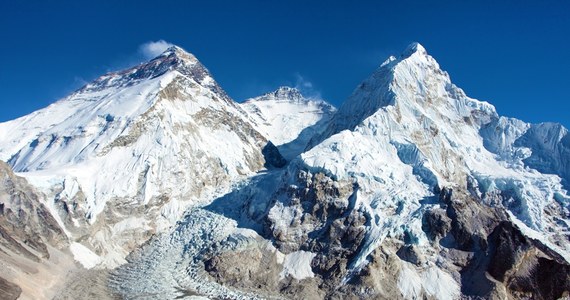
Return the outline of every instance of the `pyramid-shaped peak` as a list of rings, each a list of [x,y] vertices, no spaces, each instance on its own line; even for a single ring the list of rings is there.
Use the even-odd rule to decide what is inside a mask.
[[[403,57],[401,58],[407,58],[415,54],[426,55],[427,55],[427,52],[425,48],[420,43],[416,42],[414,42],[407,46],[407,47],[403,52],[401,56]]]
[[[428,54],[424,47],[418,43],[411,43],[402,53],[400,58],[390,57],[354,90],[352,95],[343,103],[335,117],[329,133],[336,133],[346,129],[352,129],[369,117],[379,112],[386,111],[389,106],[397,106],[399,112],[405,111],[412,115],[424,115],[426,111],[431,111],[430,119],[444,115],[448,118],[462,119],[462,114],[467,115],[474,110],[479,110],[476,114],[484,118],[490,118],[496,115],[494,107],[488,104],[469,99],[462,90],[453,84],[448,74],[440,68],[436,60]]]
[[[191,54],[185,50],[181,47],[174,45],[173,45],[169,47],[162,53],[165,54],[173,54],[171,53],[178,54]]]
[[[159,55],[152,59],[130,68],[123,70],[108,73],[96,79],[79,90],[79,92],[98,91],[111,87],[122,87],[134,85],[145,80],[155,78],[164,74],[175,71],[194,80],[199,84],[203,84],[226,99],[228,97],[213,79],[209,72],[198,60],[194,55],[177,46],[170,46]]]
[[[196,62],[197,60],[195,56],[189,52],[178,46],[174,45],[168,48],[161,54],[156,58],[167,57],[176,57],[186,61]]]
[[[279,97],[283,98],[294,99],[303,98],[303,96],[301,92],[297,88],[285,86],[280,86],[277,90],[273,92],[273,94]]]
[[[302,94],[297,88],[286,86],[281,86],[275,90],[254,99],[257,100],[264,101],[269,100],[282,100],[301,101],[306,99]]]

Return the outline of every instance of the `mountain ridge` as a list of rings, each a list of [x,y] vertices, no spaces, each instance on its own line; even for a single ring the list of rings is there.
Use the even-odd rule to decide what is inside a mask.
[[[336,108],[324,100],[312,97],[306,97],[296,88],[281,86],[274,91],[266,93],[258,97],[251,98],[240,104],[243,109],[247,112],[257,125],[257,126],[278,148],[281,153],[289,160],[291,160],[303,151],[312,136],[323,131],[325,127],[336,111]]]
[[[192,56],[179,48],[171,48],[149,62],[124,71],[107,74],[69,96],[43,109],[13,121],[0,124],[0,151],[13,168],[49,197],[46,205],[72,241],[89,236],[82,244],[102,258],[100,262],[111,266],[123,263],[125,255],[155,233],[165,230],[174,224],[186,208],[210,194],[222,193],[240,180],[264,168],[262,149],[268,140],[260,134],[240,106],[228,97],[201,64]]]

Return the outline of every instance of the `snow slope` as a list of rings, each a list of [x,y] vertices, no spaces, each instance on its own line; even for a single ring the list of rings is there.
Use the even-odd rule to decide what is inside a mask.
[[[336,110],[334,107],[323,100],[304,97],[298,89],[283,86],[274,91],[255,98],[249,99],[240,105],[254,121],[257,126],[258,130],[262,133],[278,147],[282,155],[289,160],[302,152],[306,146],[311,137],[322,131]]]

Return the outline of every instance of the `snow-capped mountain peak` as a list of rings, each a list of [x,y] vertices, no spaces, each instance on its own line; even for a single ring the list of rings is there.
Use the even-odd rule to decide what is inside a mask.
[[[303,162],[313,170],[319,170],[341,179],[356,177],[362,190],[370,190],[370,205],[393,205],[393,199],[398,198],[412,206],[419,205],[414,199],[425,197],[444,187],[467,194],[472,193],[484,201],[497,205],[497,193],[511,198],[500,203],[525,225],[544,234],[547,227],[558,227],[560,232],[566,232],[567,224],[557,225],[556,221],[570,206],[567,193],[561,184],[569,169],[563,158],[570,152],[564,144],[566,130],[552,131],[553,126],[534,125],[506,120],[499,116],[491,104],[470,98],[459,88],[452,83],[449,76],[420,44],[414,43],[408,47],[398,59],[390,59],[365,80],[343,104],[323,135],[310,142],[316,147],[302,154]],[[544,243],[561,244],[553,247],[570,258],[570,246],[559,241],[567,238],[564,234],[546,233],[543,239]],[[398,197],[383,195],[375,191],[388,190],[398,185]],[[549,215],[548,206],[563,206],[559,216]],[[398,221],[407,217],[397,214]],[[537,171],[547,171],[540,175]]]
[[[301,298],[457,299],[462,298],[512,298],[555,299],[570,292],[570,195],[570,136],[567,129],[555,123],[532,124],[499,116],[492,105],[468,97],[419,43],[412,43],[398,56],[391,56],[354,90],[338,111],[324,100],[303,96],[298,89],[286,86],[239,104],[230,99],[196,57],[176,45],[137,67],[106,74],[64,99],[31,114],[0,125],[0,160],[0,194],[0,264],[32,266],[17,259],[23,256],[40,263],[51,255],[50,245],[67,251],[60,261],[71,255],[86,268],[111,268],[125,264],[113,272],[77,273],[50,267],[54,274],[78,274],[80,280],[68,275],[70,290],[100,298],[89,280],[108,283],[116,295],[127,299],[158,295],[165,299],[194,295],[236,299],[281,296]],[[38,279],[25,275],[33,284],[9,274],[27,289],[37,285]]]
[[[196,60],[195,56],[182,48],[176,45],[174,45],[169,47],[165,50],[158,56],[167,56],[173,54],[174,54],[183,58]]]
[[[427,55],[427,51],[421,44],[417,42],[414,42],[407,46],[407,48],[402,52],[401,57],[403,58],[407,58],[415,54],[420,55]]]
[[[103,262],[111,265],[120,262],[133,245],[115,237],[134,229],[146,237],[149,232],[160,231],[173,224],[188,206],[210,194],[223,191],[237,181],[262,169],[265,165],[262,149],[268,142],[254,127],[252,122],[238,104],[229,98],[202,64],[192,55],[177,47],[171,47],[156,58],[132,68],[104,75],[67,97],[45,108],[18,119],[0,124],[0,157],[55,200],[49,206],[63,228],[67,230],[72,238],[90,231],[97,237],[83,243],[90,249],[98,249]],[[120,207],[129,207],[132,213],[125,214]],[[111,229],[119,222],[123,224],[115,229]]]
[[[336,110],[335,108],[324,100],[305,97],[297,88],[282,86],[276,90],[266,93],[258,97],[249,99],[240,105],[254,121],[257,126],[258,130],[262,133],[278,147],[281,153],[285,158],[290,159],[301,153],[305,148],[310,138],[323,130],[330,119]]]
[[[213,79],[209,72],[198,60],[194,55],[177,46],[172,46],[156,57],[148,61],[127,69],[106,74],[98,78],[77,91],[76,93],[97,92],[112,87],[118,88],[135,85],[143,81],[159,77],[167,73],[175,71],[195,81],[199,84],[206,87],[218,95],[229,103],[232,102],[219,85]]]
[[[260,101],[276,100],[285,101],[305,101],[307,100],[297,88],[285,86],[281,86],[274,91],[270,92],[258,97],[249,100]]]
[[[463,91],[452,83],[448,73],[442,70],[436,60],[431,56],[420,43],[412,43],[401,54],[398,58],[392,56],[383,63],[353,91],[352,95],[344,102],[322,137],[316,137],[310,144],[315,145],[326,137],[346,129],[352,129],[366,119],[379,111],[383,111],[392,107],[400,113],[407,110],[410,114],[418,116],[428,113],[460,118],[471,116],[473,111],[477,111],[475,121],[479,123],[485,123],[497,116],[495,108],[486,102],[474,100],[466,96]]]

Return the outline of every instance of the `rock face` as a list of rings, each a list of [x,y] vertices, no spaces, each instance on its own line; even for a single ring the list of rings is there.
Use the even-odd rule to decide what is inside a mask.
[[[276,147],[270,140],[262,150],[262,153],[265,159],[265,166],[269,168],[271,167],[280,168],[284,167],[285,166],[287,162],[280,153],[277,147]]]
[[[2,299],[11,300],[19,299],[18,298],[21,294],[22,291],[20,287],[0,277],[0,292],[2,296]]]
[[[49,211],[42,202],[43,198],[32,186],[27,183],[25,179],[15,175],[7,164],[0,161],[0,235],[3,237],[1,247],[7,251],[20,254],[32,260],[38,261],[44,258],[49,258],[49,254],[46,243],[61,248],[67,245],[67,239],[65,234]]]
[[[58,253],[55,258],[51,256],[59,250],[66,249],[69,245],[66,234],[44,204],[44,196],[33,187],[23,178],[15,175],[9,166],[0,160],[0,262],[2,269],[0,276],[0,293],[3,299],[16,299],[20,296],[32,298],[42,295],[34,292],[33,281],[27,277],[37,273],[42,273],[41,269],[49,268],[50,261],[57,260]],[[53,285],[57,278],[49,278],[49,276],[65,276],[56,270],[40,275],[48,277],[42,281]],[[67,260],[72,260],[72,257],[68,254]],[[50,289],[46,287],[46,293]]]

